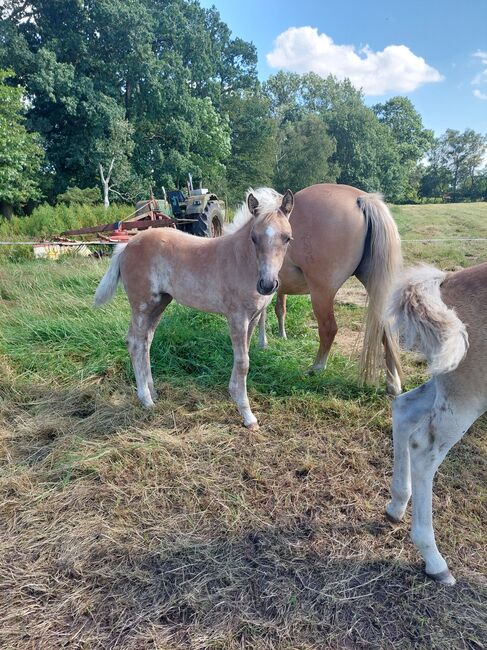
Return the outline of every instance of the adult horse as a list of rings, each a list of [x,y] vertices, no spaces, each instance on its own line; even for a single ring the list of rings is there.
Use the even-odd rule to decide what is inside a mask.
[[[127,244],[117,247],[109,267],[96,290],[95,305],[99,306],[111,299],[121,278],[132,309],[132,316],[127,342],[136,380],[138,397],[145,406],[152,407],[156,398],[150,364],[150,349],[155,330],[164,310],[173,299],[184,305],[209,312],[224,314],[228,320],[234,355],[234,362],[229,388],[247,427],[257,429],[257,420],[251,411],[247,395],[246,381],[249,365],[248,346],[254,327],[278,286],[278,276],[292,233],[288,217],[293,207],[293,196],[289,189],[283,197],[270,188],[262,188],[254,193],[249,192],[245,203],[236,216],[232,232],[221,237],[210,239],[200,238],[172,229],[152,229],[137,235]]]
[[[364,380],[375,381],[382,366],[381,342],[385,350],[388,392],[395,395],[401,392],[399,353],[395,340],[383,323],[384,304],[394,277],[402,265],[401,245],[396,225],[387,207],[378,195],[365,193],[347,185],[319,184],[298,191],[294,197],[294,208],[290,220],[293,233],[293,242],[289,247],[280,273],[276,307],[280,335],[285,338],[286,294],[310,294],[313,310],[318,323],[320,345],[315,361],[310,370],[317,371],[325,368],[329,351],[337,331],[333,305],[336,292],[350,276],[355,275],[367,289],[369,300],[364,343],[361,359],[362,376]],[[261,348],[266,346],[264,310],[259,323]]]

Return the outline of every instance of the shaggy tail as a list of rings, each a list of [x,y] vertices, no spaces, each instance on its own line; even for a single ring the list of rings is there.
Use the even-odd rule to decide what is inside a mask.
[[[369,300],[364,340],[360,363],[362,380],[368,382],[376,382],[383,364],[382,345],[383,336],[387,338],[388,345],[391,356],[397,371],[401,376],[401,368],[398,342],[383,317],[386,300],[397,274],[402,269],[402,256],[400,239],[396,224],[389,210],[378,194],[369,194],[358,197],[357,202],[366,219],[369,236],[367,246],[361,264],[364,268],[367,281],[367,289]]]
[[[453,371],[465,357],[468,349],[468,335],[464,323],[459,319],[454,310],[450,308],[442,301],[440,287],[447,274],[430,266],[420,266],[408,270],[392,293],[388,302],[386,314],[392,321],[395,329],[403,337],[405,349],[421,351],[427,360],[429,373],[436,375]]]
[[[109,301],[115,293],[120,277],[120,267],[121,255],[125,248],[126,244],[116,244],[109,267],[99,284],[96,290],[94,301],[95,307],[99,307]]]

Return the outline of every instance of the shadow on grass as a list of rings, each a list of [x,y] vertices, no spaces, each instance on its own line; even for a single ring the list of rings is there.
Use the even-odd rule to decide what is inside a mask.
[[[96,528],[80,527],[76,541],[58,539],[56,544],[43,543],[40,550],[41,563],[51,549],[49,561],[44,567],[56,581],[41,573],[33,586],[20,573],[10,595],[12,605],[24,611],[35,608],[37,613],[24,621],[22,638],[35,638],[37,631],[44,627],[43,640],[47,647],[59,638],[81,638],[89,647],[122,648],[161,647],[184,648],[394,648],[481,648],[485,635],[487,589],[475,582],[462,580],[454,590],[432,585],[418,569],[395,561],[361,561],[315,550],[314,541],[318,533],[310,522],[296,521],[287,525],[248,530],[242,535],[200,539],[194,536],[158,538],[158,551],[150,544],[98,522]],[[0,633],[8,643],[20,638],[20,632],[11,621]]]

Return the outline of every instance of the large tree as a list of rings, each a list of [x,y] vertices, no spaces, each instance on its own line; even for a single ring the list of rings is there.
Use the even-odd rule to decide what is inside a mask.
[[[434,136],[432,131],[424,128],[421,116],[407,97],[394,97],[382,104],[375,105],[373,109],[381,123],[389,128],[396,145],[396,151],[400,167],[397,181],[399,185],[397,189],[395,198],[404,201],[416,199],[419,188],[419,176],[416,169],[420,161],[431,146]]]
[[[330,161],[336,149],[336,142],[328,133],[326,125],[318,115],[309,114],[299,120],[287,123],[283,128],[276,167],[275,182],[277,189],[283,192],[289,188],[297,191],[313,184],[336,181],[338,170],[337,166]]]
[[[23,91],[21,87],[6,84],[13,81],[11,71],[0,70],[0,212],[7,217],[12,216],[14,207],[20,207],[30,201],[40,197],[39,182],[39,172],[43,157],[43,152],[39,139],[36,134],[28,132],[25,126]]]
[[[326,126],[328,134],[336,143],[336,149],[332,152],[329,163],[337,174],[338,182],[357,186],[368,191],[383,191],[388,199],[395,200],[402,193],[401,172],[401,162],[397,143],[389,126],[380,122],[375,112],[364,104],[363,94],[347,80],[339,81],[331,75],[326,78],[310,73],[302,75],[280,72],[269,79],[264,86],[265,91],[271,102],[273,113],[281,129],[285,132],[286,124],[297,122],[311,115],[319,116]]]
[[[224,99],[223,108],[229,118],[231,146],[231,155],[226,164],[227,187],[226,192],[230,203],[234,204],[242,200],[245,192],[248,188],[269,185],[273,183],[273,175],[277,150],[277,141],[276,124],[270,113],[269,101],[259,93],[247,91],[242,93],[231,93]]]
[[[43,135],[49,163],[55,171],[54,195],[69,185],[90,186],[97,182],[98,165],[102,156],[107,166],[114,145],[124,169],[147,185],[151,183],[170,185],[182,183],[188,171],[210,183],[223,184],[224,164],[229,154],[229,129],[227,119],[221,110],[224,96],[256,86],[256,55],[254,46],[239,39],[235,40],[215,9],[202,9],[198,2],[182,0],[36,0],[26,3],[22,0],[7,0],[0,29],[0,63],[13,67],[30,96],[29,125]]]

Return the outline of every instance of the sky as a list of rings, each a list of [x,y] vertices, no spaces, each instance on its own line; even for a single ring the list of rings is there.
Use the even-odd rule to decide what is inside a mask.
[[[422,116],[425,127],[433,129],[438,137],[448,128],[462,130],[469,128],[487,134],[487,0],[326,0],[199,0],[203,7],[215,6],[232,31],[232,35],[254,43],[257,49],[259,78],[263,81],[280,69],[302,73],[312,71],[327,77],[330,72],[340,79],[348,76],[356,86],[364,90],[366,104],[372,105],[398,95],[408,96]]]

